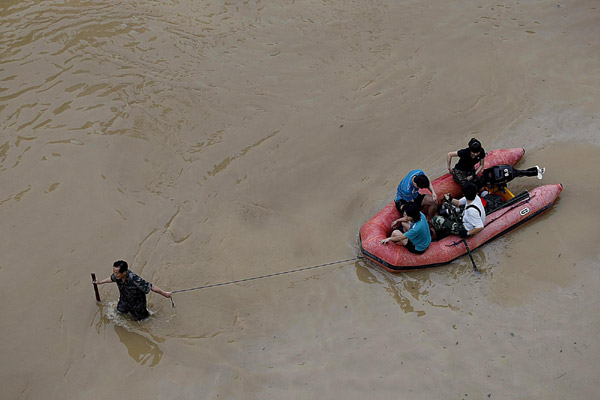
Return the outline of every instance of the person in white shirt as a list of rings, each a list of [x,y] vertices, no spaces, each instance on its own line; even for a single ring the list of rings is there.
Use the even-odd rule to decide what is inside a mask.
[[[464,197],[458,200],[450,198],[449,194],[444,195],[445,201],[450,201],[453,206],[464,206],[462,217],[460,222],[454,221],[448,218],[441,216],[435,216],[432,220],[431,224],[436,233],[438,239],[450,234],[454,234],[464,238],[477,234],[484,228],[486,216],[485,209],[479,196],[477,186],[471,182],[467,182],[463,187],[463,191]]]

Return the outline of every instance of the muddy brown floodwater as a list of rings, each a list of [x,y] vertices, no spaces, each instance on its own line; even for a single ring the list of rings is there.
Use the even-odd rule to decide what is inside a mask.
[[[76,0],[0,0],[0,295],[0,385],[4,399],[366,399],[597,399],[600,362],[600,269],[598,199],[600,178],[600,5],[596,0],[554,1],[317,1]],[[550,212],[473,252],[482,276],[474,275],[468,257],[439,268],[393,275],[361,260],[266,279],[175,294],[176,308],[156,293],[148,296],[152,317],[140,323],[116,314],[117,286],[101,285],[102,303],[96,304],[89,274],[108,277],[114,260],[127,259],[133,271],[166,290],[176,290],[269,274],[358,256],[358,228],[393,197],[398,183],[409,170],[422,167],[432,178],[444,174],[446,153],[462,148],[472,136],[480,139],[486,149],[524,146],[526,153],[519,166],[545,165],[544,183],[562,183],[565,188]],[[515,190],[533,188],[540,181],[524,178],[510,183]]]

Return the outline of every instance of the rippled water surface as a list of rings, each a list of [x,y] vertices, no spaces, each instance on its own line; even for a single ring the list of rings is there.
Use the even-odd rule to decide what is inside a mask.
[[[528,399],[596,399],[600,353],[599,272],[597,197],[600,184],[600,4],[592,0],[567,2],[351,1],[39,1],[0,0],[0,215],[4,235],[0,243],[1,385],[6,399],[156,398],[163,399],[231,398]],[[482,276],[476,276],[467,257],[443,267],[393,275],[361,259],[271,278],[174,294],[175,305],[153,292],[148,298],[151,317],[140,324],[115,312],[118,295],[116,285],[101,285],[102,303],[95,303],[89,273],[107,278],[116,259],[127,259],[132,270],[165,290],[180,290],[358,257],[358,228],[393,197],[398,183],[409,170],[422,167],[432,178],[445,173],[446,153],[462,148],[473,135],[487,148],[524,147],[527,151],[519,166],[545,165],[544,183],[562,183],[565,188],[549,213],[473,252]],[[541,182],[526,178],[511,183],[516,191],[533,187]]]

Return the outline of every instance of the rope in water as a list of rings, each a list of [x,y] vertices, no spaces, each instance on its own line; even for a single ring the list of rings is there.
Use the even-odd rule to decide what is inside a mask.
[[[237,280],[207,285],[185,289],[177,290],[171,292],[172,294],[185,292],[226,285],[250,281],[260,279],[293,273],[328,266],[358,260],[364,258],[362,256],[358,256],[350,259],[336,261],[307,267],[300,268],[292,270],[275,273],[253,277]]]

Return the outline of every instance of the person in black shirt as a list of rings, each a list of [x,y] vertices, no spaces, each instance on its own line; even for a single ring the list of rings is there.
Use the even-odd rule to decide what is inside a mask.
[[[171,292],[166,292],[157,286],[147,282],[137,275],[129,270],[127,262],[120,260],[113,263],[113,274],[109,277],[100,281],[94,281],[95,284],[103,284],[113,282],[117,283],[120,294],[119,302],[116,310],[124,314],[131,313],[133,317],[139,320],[144,319],[150,315],[146,307],[146,295],[151,291],[162,295],[167,298],[171,298]]]
[[[484,165],[485,151],[482,147],[480,141],[473,137],[469,142],[467,148],[453,152],[449,152],[447,156],[447,166],[448,172],[452,175],[455,182],[462,186],[467,182],[472,182],[479,186],[478,174],[484,169]],[[451,168],[451,159],[457,156],[459,159],[454,168]],[[480,164],[476,170],[475,166],[478,162]]]

